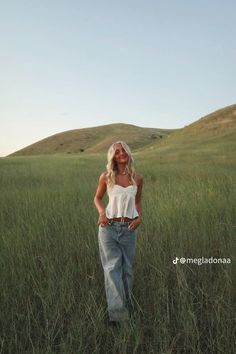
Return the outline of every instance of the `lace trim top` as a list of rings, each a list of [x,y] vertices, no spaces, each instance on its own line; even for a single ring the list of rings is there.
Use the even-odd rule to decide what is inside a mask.
[[[122,217],[134,218],[138,216],[139,215],[135,205],[135,198],[137,191],[137,185],[131,185],[127,187],[124,187],[120,185],[116,184],[112,187],[113,188],[107,187],[107,191],[109,198],[109,202],[106,208],[106,214],[107,218]]]

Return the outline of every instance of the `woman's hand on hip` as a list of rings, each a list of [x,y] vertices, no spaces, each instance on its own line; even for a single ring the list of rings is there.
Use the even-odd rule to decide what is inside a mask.
[[[133,231],[138,227],[142,220],[141,221],[141,217],[139,217],[131,221],[128,227],[128,229],[133,230]]]
[[[98,224],[102,226],[100,227],[106,227],[104,226],[108,225],[109,220],[106,216],[105,213],[104,215],[100,215],[98,219]]]

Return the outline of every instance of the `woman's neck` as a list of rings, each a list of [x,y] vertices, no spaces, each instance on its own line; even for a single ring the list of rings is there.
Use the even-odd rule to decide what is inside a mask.
[[[118,167],[117,172],[117,174],[122,175],[126,175],[127,173],[126,169],[126,165],[122,165],[124,164],[116,166]]]

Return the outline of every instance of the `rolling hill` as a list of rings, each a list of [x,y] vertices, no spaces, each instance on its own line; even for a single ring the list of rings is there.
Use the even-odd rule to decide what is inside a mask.
[[[233,149],[236,136],[236,104],[223,108],[205,116],[185,127],[180,129],[169,129],[147,128],[140,127],[133,125],[120,123],[94,127],[90,128],[77,129],[63,132],[48,137],[11,154],[7,156],[45,155],[46,154],[73,154],[106,152],[108,148],[114,141],[121,140],[125,141],[131,147],[132,151],[156,151],[169,150],[176,154],[183,149],[187,152],[192,149],[201,151],[200,150],[211,145],[216,147],[230,145],[230,150]]]
[[[114,141],[121,140],[125,141],[131,148],[133,150],[147,146],[154,141],[159,141],[172,134],[179,129],[167,129],[147,128],[139,127],[134,125],[118,123],[119,124],[113,124],[88,128],[79,129],[67,131],[50,136],[33,144],[15,152],[7,156],[17,156],[49,154],[66,153],[68,154],[73,153],[82,153],[86,152],[90,153],[99,152],[106,152],[108,148]]]
[[[230,150],[235,149],[236,135],[236,104],[234,104],[221,109],[207,115],[177,131],[173,134],[169,135],[168,138],[162,141],[158,144],[155,142],[149,145],[147,151],[153,150],[156,151],[157,147],[159,152],[162,151],[172,150],[176,155],[179,151],[184,150],[186,154],[193,150],[197,150],[199,151],[210,148],[219,150],[220,146],[230,146]]]

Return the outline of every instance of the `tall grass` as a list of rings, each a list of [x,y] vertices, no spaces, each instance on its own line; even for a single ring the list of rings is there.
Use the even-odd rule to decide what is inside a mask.
[[[167,353],[234,353],[234,342],[233,291],[236,219],[235,166],[224,159],[217,165],[216,160],[209,160],[206,156],[190,160],[184,156],[152,154],[146,155],[136,154],[136,168],[144,176],[143,205],[143,221],[137,230],[138,238],[134,269],[134,283],[135,313],[129,324],[115,330],[106,326],[106,306],[103,273],[99,257],[97,237],[97,213],[93,205],[93,199],[99,175],[104,169],[106,156],[49,156],[4,158],[0,160],[0,215],[1,315],[0,330],[1,334],[0,353],[8,354],[29,353],[42,354],[61,353],[65,354],[86,353]],[[175,257],[198,258],[202,257],[231,258],[231,264],[172,264]]]

